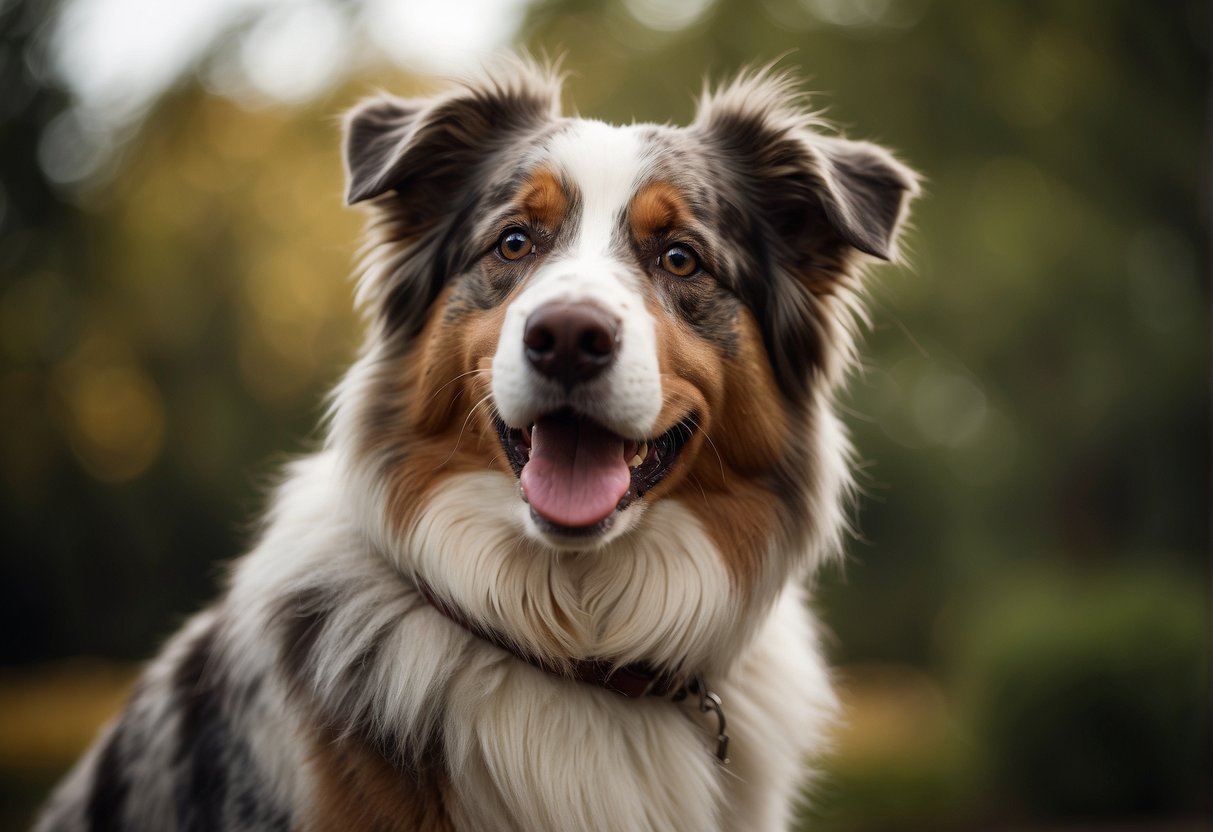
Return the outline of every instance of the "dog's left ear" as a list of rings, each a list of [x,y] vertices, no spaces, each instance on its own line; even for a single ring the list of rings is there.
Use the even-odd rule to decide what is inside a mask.
[[[818,210],[838,238],[861,252],[889,261],[897,256],[897,235],[911,199],[918,191],[917,176],[878,145],[823,135],[815,129],[814,117],[803,108],[803,100],[788,77],[759,72],[745,74],[715,93],[704,94],[694,126],[717,156],[722,168],[734,173],[738,192],[752,198],[777,232],[787,235],[804,232],[803,217]]]
[[[842,239],[860,251],[884,260],[896,259],[897,237],[911,198],[918,193],[917,177],[882,148],[873,143],[826,137],[814,134],[807,139],[808,146],[816,151],[821,161],[821,205],[830,224]]]
[[[716,195],[730,222],[724,224],[734,249],[754,253],[737,262],[732,288],[753,311],[761,327],[776,376],[788,396],[805,395],[810,380],[818,371],[835,380],[850,354],[849,315],[855,306],[831,301],[837,295],[858,289],[853,255],[857,252],[885,260],[896,259],[898,235],[918,186],[915,174],[876,145],[823,135],[790,78],[761,70],[745,74],[719,90],[705,94],[692,129],[715,177]]]

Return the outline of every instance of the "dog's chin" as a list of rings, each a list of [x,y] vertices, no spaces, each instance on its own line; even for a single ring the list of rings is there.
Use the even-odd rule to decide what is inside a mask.
[[[497,432],[506,457],[518,482],[528,537],[557,550],[582,550],[598,548],[634,528],[645,510],[645,497],[677,467],[682,450],[694,433],[695,418],[689,414],[667,430],[651,438],[629,439],[614,434],[593,419],[569,408],[539,416],[536,422],[523,426],[511,426],[496,417]],[[562,436],[561,440],[540,442],[541,431]]]
[[[521,506],[524,530],[528,538],[546,548],[564,552],[581,552],[602,548],[635,528],[645,509],[645,502],[635,502],[623,509],[618,509],[606,518],[592,525],[583,527],[568,527],[553,523],[534,510],[524,499]]]

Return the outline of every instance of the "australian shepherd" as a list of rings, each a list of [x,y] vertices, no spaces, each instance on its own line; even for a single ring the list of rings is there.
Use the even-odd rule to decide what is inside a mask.
[[[560,115],[560,81],[549,71],[516,61],[429,99],[374,98],[356,107],[344,124],[348,202],[367,206],[369,231],[356,294],[369,332],[357,360],[335,390],[323,449],[289,466],[252,551],[236,563],[222,599],[187,623],[138,682],[128,705],[52,797],[39,830],[469,830],[530,832],[785,829],[837,706],[803,594],[811,570],[839,551],[850,484],[847,439],[832,404],[854,356],[863,264],[890,258],[917,178],[882,148],[824,132],[788,78],[759,70],[704,94],[690,126],[616,125]]]

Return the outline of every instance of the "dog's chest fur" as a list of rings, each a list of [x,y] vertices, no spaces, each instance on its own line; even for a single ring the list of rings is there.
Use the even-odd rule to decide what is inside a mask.
[[[799,591],[791,588],[778,599],[731,671],[714,684],[726,705],[731,740],[729,765],[724,767],[714,757],[715,721],[699,714],[691,701],[676,704],[664,699],[626,699],[604,690],[551,676],[476,638],[424,603],[412,589],[402,586],[382,559],[357,551],[340,554],[347,523],[323,523],[336,531],[331,538],[318,530],[307,558],[296,551],[297,572],[279,574],[275,547],[298,545],[297,534],[269,535],[237,575],[231,602],[253,607],[241,620],[266,622],[251,626],[242,655],[251,654],[265,633],[294,627],[320,656],[338,652],[358,659],[319,665],[298,652],[287,660],[287,675],[326,693],[320,704],[339,713],[363,712],[390,737],[429,737],[430,746],[417,749],[415,738],[388,752],[408,775],[403,789],[367,795],[367,806],[380,797],[409,804],[441,805],[439,816],[460,830],[642,830],[783,829],[802,780],[806,755],[818,752],[835,703]],[[349,787],[332,782],[349,745],[336,741],[334,757],[314,748],[303,753],[314,761],[301,772],[303,791],[337,790]],[[309,613],[326,607],[325,592],[350,593],[340,607],[381,610],[381,615],[326,619]],[[299,468],[322,491],[333,478],[324,458]],[[305,598],[301,620],[262,600],[286,595]],[[473,476],[450,491],[486,487]],[[509,586],[508,565],[497,564],[496,579]],[[558,581],[569,574],[549,567],[547,580]],[[617,569],[625,569],[624,551],[614,550]],[[355,734],[343,743],[366,741]],[[300,522],[308,506],[300,500]],[[301,636],[286,638],[297,647]]]
[[[835,703],[798,590],[789,590],[777,601],[735,668],[715,685],[727,709],[732,744],[727,768],[712,755],[715,721],[698,713],[691,702],[625,699],[610,692],[551,676],[481,641],[432,609],[378,557],[372,557],[334,487],[334,461],[329,454],[296,465],[260,546],[241,563],[224,604],[197,617],[175,638],[141,684],[125,716],[61,790],[42,829],[88,829],[99,806],[116,801],[133,828],[315,829],[520,830],[782,830],[802,781],[804,756],[818,750]]]

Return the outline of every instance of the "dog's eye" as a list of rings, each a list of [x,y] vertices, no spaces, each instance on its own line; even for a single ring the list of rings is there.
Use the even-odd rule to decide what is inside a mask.
[[[520,259],[532,251],[533,243],[529,236],[524,232],[518,229],[511,229],[503,234],[498,244],[498,250],[502,257],[512,261]]]
[[[669,273],[679,277],[688,277],[695,273],[699,267],[699,262],[694,252],[688,247],[684,245],[674,245],[667,249],[658,260],[660,267]]]

